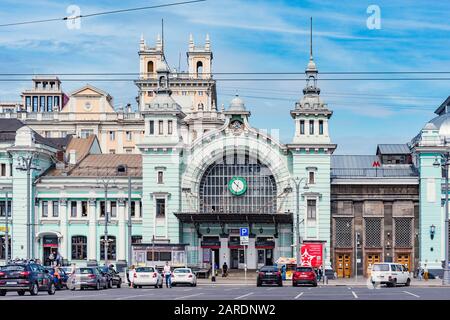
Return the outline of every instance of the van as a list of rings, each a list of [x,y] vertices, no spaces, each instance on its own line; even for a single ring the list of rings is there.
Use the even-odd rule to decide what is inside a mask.
[[[406,266],[396,263],[374,263],[372,267],[371,274],[370,278],[373,285],[378,284],[385,284],[389,287],[394,287],[398,284],[402,284],[406,286],[410,286],[411,279],[409,271]]]

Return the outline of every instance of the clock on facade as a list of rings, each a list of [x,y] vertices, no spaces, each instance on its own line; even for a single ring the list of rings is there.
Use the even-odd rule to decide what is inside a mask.
[[[247,190],[247,182],[245,178],[241,177],[234,177],[229,181],[228,186],[229,190],[233,195],[238,196],[243,195]]]

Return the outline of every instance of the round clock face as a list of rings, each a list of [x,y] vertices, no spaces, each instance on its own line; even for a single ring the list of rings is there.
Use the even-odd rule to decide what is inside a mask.
[[[229,181],[228,186],[229,190],[232,194],[237,196],[242,195],[247,191],[247,182],[244,178],[240,177],[234,177]]]

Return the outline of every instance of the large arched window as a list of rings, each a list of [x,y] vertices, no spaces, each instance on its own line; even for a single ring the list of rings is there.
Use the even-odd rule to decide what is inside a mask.
[[[246,155],[231,154],[209,166],[201,179],[199,192],[200,204],[200,211],[206,213],[268,213],[276,213],[277,199],[277,190],[275,180],[272,173],[268,167],[256,160],[250,158]],[[233,191],[233,182],[237,177],[245,186],[245,191],[242,193]]]
[[[108,236],[108,260],[116,260],[116,237],[114,236]],[[104,242],[105,237],[103,236],[101,236],[100,241],[100,259],[103,260],[105,259],[105,246],[104,248],[105,240]]]
[[[149,61],[147,64],[147,73],[153,73],[154,71],[154,65],[153,61]]]
[[[87,258],[87,237],[85,236],[72,236],[72,260],[86,260]]]
[[[201,78],[203,71],[203,63],[200,61],[198,61],[196,65],[196,72],[198,77],[200,76]]]

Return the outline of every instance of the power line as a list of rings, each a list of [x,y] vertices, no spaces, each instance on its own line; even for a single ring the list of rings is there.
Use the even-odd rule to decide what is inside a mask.
[[[424,78],[324,78],[318,79],[321,81],[440,81],[446,81],[450,80],[450,77],[428,77]],[[240,81],[302,81],[302,82],[306,80],[303,78],[216,78],[210,80],[221,81],[229,81],[231,82]],[[125,82],[142,81],[142,79],[130,78],[83,78],[79,79],[73,78],[62,78],[59,80],[68,82],[91,81],[123,81]],[[15,78],[1,78],[0,82],[18,82],[29,81],[33,79]]]
[[[59,21],[63,21],[79,19],[89,17],[127,12],[145,10],[159,8],[173,6],[203,2],[208,0],[192,0],[188,1],[172,3],[157,5],[141,7],[123,9],[108,11],[93,13],[92,14],[80,15],[72,17],[53,18],[47,19],[18,22],[4,24],[0,24],[0,27],[3,27],[19,25],[32,24],[48,22]]]

